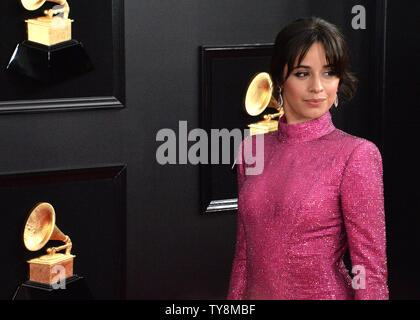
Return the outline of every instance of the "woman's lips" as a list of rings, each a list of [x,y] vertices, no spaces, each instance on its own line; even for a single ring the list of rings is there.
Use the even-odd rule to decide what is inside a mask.
[[[305,102],[306,102],[311,106],[316,107],[318,106],[326,100],[327,99],[308,99],[310,100],[305,100]]]

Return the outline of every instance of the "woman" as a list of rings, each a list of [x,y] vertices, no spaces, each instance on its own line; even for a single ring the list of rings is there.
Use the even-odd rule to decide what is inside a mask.
[[[236,249],[229,288],[228,299],[388,299],[385,225],[381,155],[376,145],[365,139],[348,134],[334,127],[329,109],[344,98],[350,99],[356,88],[356,80],[349,71],[349,60],[345,42],[337,27],[319,18],[311,17],[296,20],[281,31],[276,38],[270,73],[278,93],[278,100],[285,113],[279,121],[278,131],[264,134],[264,171],[258,175],[246,175],[248,165],[247,158],[253,156],[247,150],[255,150],[256,136],[249,137],[242,142],[238,155],[238,223]],[[351,258],[353,280],[343,261],[343,256],[348,249]],[[243,147],[249,142],[254,148]]]

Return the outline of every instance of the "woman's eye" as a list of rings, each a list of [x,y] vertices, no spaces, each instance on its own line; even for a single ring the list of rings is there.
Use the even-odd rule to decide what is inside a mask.
[[[310,75],[309,74],[308,72],[298,72],[294,74],[296,75],[295,76],[299,78],[302,78]],[[336,72],[332,71],[328,71],[324,73],[327,74],[325,75],[332,77],[336,76]]]

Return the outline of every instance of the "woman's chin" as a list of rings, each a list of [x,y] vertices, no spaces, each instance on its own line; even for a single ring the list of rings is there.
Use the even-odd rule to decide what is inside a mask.
[[[330,108],[324,107],[326,106],[314,107],[309,107],[305,106],[302,108],[297,112],[293,112],[294,116],[293,118],[297,118],[290,121],[293,123],[304,122],[316,119],[320,117],[326,113]],[[286,109],[286,118],[290,124],[288,116],[287,118],[288,113]]]

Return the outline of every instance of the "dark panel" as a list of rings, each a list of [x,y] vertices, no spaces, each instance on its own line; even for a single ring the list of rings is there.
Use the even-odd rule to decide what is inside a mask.
[[[70,2],[70,13],[69,18],[75,20],[72,24],[72,38],[81,42],[86,52],[93,64],[94,70],[71,78],[61,82],[47,83],[36,81],[6,69],[17,44],[27,39],[25,19],[42,16],[42,10],[49,8],[56,4],[48,2],[39,9],[33,12],[26,10],[21,6],[20,1],[1,1],[0,10],[5,14],[0,24],[3,30],[9,30],[0,43],[0,64],[2,71],[0,75],[0,83],[3,89],[0,95],[0,113],[31,112],[106,108],[122,108],[125,103],[124,37],[123,0],[109,0],[105,1],[93,0],[88,3],[77,1]],[[68,64],[76,63],[69,58]]]
[[[245,112],[243,103],[248,84],[254,75],[260,72],[269,72],[269,67],[273,44],[251,45],[216,47],[209,47],[203,46],[201,50],[201,92],[202,96],[200,109],[201,117],[200,127],[206,130],[209,141],[208,165],[204,164],[200,165],[201,212],[227,211],[236,210],[237,184],[235,158],[239,144],[244,138],[245,134],[244,130],[249,129],[247,125],[264,119],[262,115],[255,117],[250,116]],[[223,163],[222,154],[222,139],[212,139],[211,129],[226,130],[232,135],[230,139],[230,163]],[[212,155],[212,147],[219,144],[219,156],[216,160]],[[269,109],[263,114],[277,112],[273,109]],[[228,199],[234,199],[228,202],[230,205],[226,206]],[[240,129],[240,134],[233,131]]]
[[[74,262],[74,273],[84,277],[94,297],[101,299],[113,299],[125,297],[125,166],[86,169],[15,174],[0,176],[0,196],[2,200],[0,207],[4,228],[0,234],[0,241],[3,258],[8,263],[3,263],[0,269],[0,280],[2,284],[0,288],[0,299],[10,299],[18,285],[28,279],[28,266],[26,260],[45,254],[45,249],[55,244],[61,245],[59,241],[53,241],[37,252],[29,252],[23,245],[23,226],[30,211],[37,202],[48,202],[52,204],[56,213],[56,225],[71,238],[73,245],[72,254],[76,255]]]
[[[420,299],[420,280],[418,276],[418,269],[420,265],[420,235],[418,231],[420,226],[420,206],[419,202],[420,190],[418,183],[420,179],[417,151],[417,147],[420,136],[419,132],[420,124],[420,104],[418,98],[418,94],[420,90],[419,66],[420,54],[420,40],[418,32],[420,25],[418,17],[420,10],[420,2],[407,0],[400,1],[392,0],[386,0],[387,5],[386,38],[386,74],[384,103],[385,107],[385,146],[384,169],[385,191],[387,206],[387,234],[389,257],[389,277],[391,293],[391,299]]]

